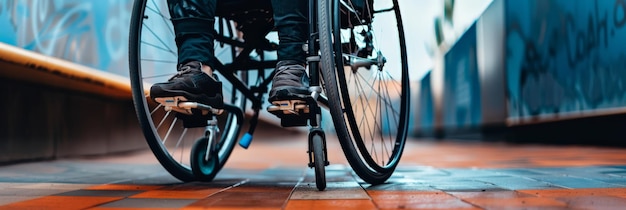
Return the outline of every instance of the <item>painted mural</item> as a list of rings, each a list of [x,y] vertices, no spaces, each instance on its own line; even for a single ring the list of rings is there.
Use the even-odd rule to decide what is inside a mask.
[[[508,0],[506,6],[507,87],[509,99],[509,114],[512,118],[613,108],[626,106],[626,0],[530,0],[526,1]]]
[[[133,1],[126,0],[5,0],[0,2],[0,27],[2,31],[0,35],[0,41],[12,45],[51,56],[60,58],[104,71],[127,76],[128,72],[128,39],[129,23]]]
[[[443,125],[449,128],[465,129],[478,127],[481,123],[480,88],[478,74],[476,32],[476,24],[472,25],[445,55],[444,88],[442,109],[443,113]]]

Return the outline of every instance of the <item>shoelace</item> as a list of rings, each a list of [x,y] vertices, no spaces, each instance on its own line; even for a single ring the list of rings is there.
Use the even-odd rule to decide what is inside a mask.
[[[194,71],[191,66],[188,66],[187,65],[180,67],[180,70],[167,81],[172,81],[172,80],[183,76],[183,75],[191,72]],[[209,75],[210,78],[216,81],[217,81],[215,75]],[[202,68],[201,66],[200,68]]]
[[[168,80],[169,81],[171,81],[177,78],[181,77],[185,74],[192,72],[192,71],[191,67],[187,66],[185,66],[181,68],[181,71],[179,71]],[[185,70],[182,70],[183,69]]]

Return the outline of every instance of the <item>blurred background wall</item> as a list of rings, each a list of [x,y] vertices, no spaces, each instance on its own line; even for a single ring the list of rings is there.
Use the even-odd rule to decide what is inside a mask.
[[[38,56],[28,58],[29,52],[49,57],[42,59],[56,64],[57,58],[82,65],[71,69],[102,71],[119,75],[128,75],[128,42],[129,20],[132,2],[125,0],[92,0],[88,1],[74,0],[0,0],[0,42],[17,47],[18,50],[2,49],[3,52],[15,52],[26,57],[23,62],[28,65],[18,65],[0,54],[0,93],[5,101],[0,106],[0,164],[20,161],[37,160],[80,155],[95,155],[136,150],[147,148],[142,136],[128,92],[120,93],[129,96],[119,98],[79,91],[81,83],[103,82],[63,76],[63,72],[58,69],[43,70],[47,66],[39,67],[36,60],[42,58]],[[62,85],[50,85],[50,80],[68,84]],[[77,86],[73,88],[60,88],[60,86],[73,86]],[[106,86],[101,83],[93,86]],[[18,75],[13,77],[4,75]]]
[[[527,141],[531,139],[544,142],[582,142],[586,143],[603,142],[623,144],[626,138],[624,115],[626,108],[626,0],[531,0],[527,1],[505,0],[494,0],[468,30],[452,43],[443,41],[437,45],[433,68],[421,81],[417,102],[419,107],[416,116],[418,118],[415,133],[420,136],[471,136],[476,134],[483,139],[493,133],[499,138]],[[435,27],[435,32],[446,33],[439,27]]]
[[[512,124],[527,123],[534,116],[541,118],[557,118],[561,115],[596,113],[626,106],[626,0],[556,0],[514,1],[508,0],[505,7],[506,27],[506,78],[508,101],[508,121]]]
[[[129,23],[132,7],[132,1],[128,0],[33,0],[5,0],[0,2],[0,27],[2,31],[0,35],[0,41],[12,45],[53,57],[60,58],[100,70],[122,75],[128,75],[128,43]]]

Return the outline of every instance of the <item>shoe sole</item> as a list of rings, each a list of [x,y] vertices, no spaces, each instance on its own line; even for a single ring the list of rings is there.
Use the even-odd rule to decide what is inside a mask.
[[[205,115],[211,114],[220,115],[222,114],[224,110],[216,108],[203,104],[195,102],[191,102],[182,96],[178,96],[174,97],[160,97],[153,99],[159,104],[163,105],[165,111],[173,111],[187,115],[192,115],[196,114]],[[196,109],[200,111],[200,113],[192,111]]]
[[[192,102],[196,102],[201,104],[210,106],[217,109],[223,109],[224,105],[223,98],[221,94],[216,94],[216,96],[212,97],[205,94],[195,94],[180,90],[174,90],[164,89],[157,87],[152,86],[150,93],[159,92],[156,96],[152,94],[150,96],[154,101],[158,103],[156,100],[158,98],[162,98],[183,97],[187,101]]]
[[[307,114],[310,112],[309,107],[306,101],[302,100],[278,100],[272,102],[272,105],[267,108],[267,111],[271,113],[280,117],[280,116],[285,115],[294,115]]]

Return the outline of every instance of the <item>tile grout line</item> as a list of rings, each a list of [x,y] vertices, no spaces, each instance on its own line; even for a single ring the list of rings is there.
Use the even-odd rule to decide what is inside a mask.
[[[302,171],[301,174],[300,179],[299,177],[298,181],[291,190],[288,197],[287,198],[284,202],[281,208],[282,209],[286,209],[289,202],[290,201],[293,194],[297,188],[304,180],[306,176],[306,172],[308,169],[304,168],[306,169]]]
[[[206,198],[210,197],[217,194],[234,188],[242,185],[250,181],[250,179],[246,179],[242,181],[241,181],[230,186],[217,191],[212,193],[205,197]]]

